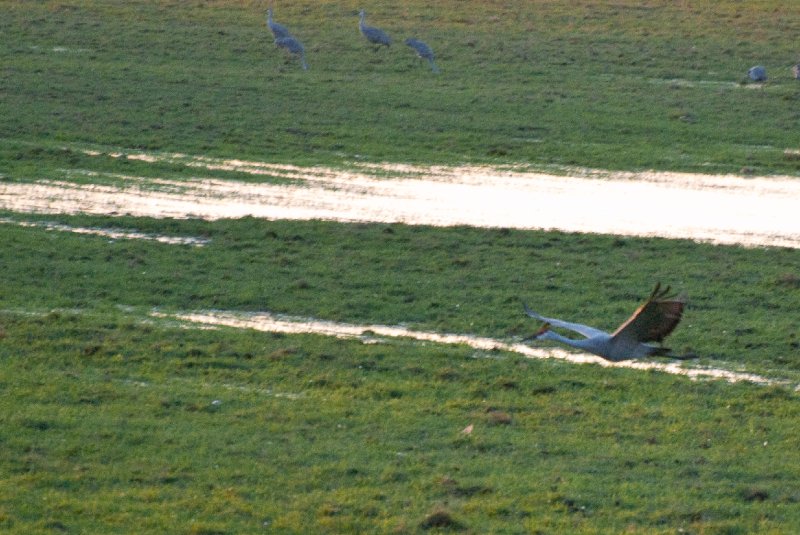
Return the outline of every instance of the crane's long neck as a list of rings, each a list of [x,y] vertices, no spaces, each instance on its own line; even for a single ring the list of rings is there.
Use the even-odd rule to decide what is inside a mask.
[[[269,8],[268,9],[268,24],[270,24],[270,26],[273,22],[273,11],[271,7]]]
[[[539,336],[539,339],[543,339],[556,341],[585,351],[594,352],[595,350],[590,341],[591,339],[586,338],[582,339],[573,339],[563,336],[558,333],[551,330],[548,330]]]

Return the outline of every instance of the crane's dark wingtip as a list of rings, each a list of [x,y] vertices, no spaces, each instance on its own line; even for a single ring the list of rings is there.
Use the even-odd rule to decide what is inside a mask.
[[[669,295],[672,286],[668,285],[662,289],[661,287],[661,283],[657,282],[654,289],[651,294],[649,301],[655,301],[659,300],[670,299],[674,297]]]
[[[660,281],[657,281],[655,286],[652,292],[651,293],[649,300],[654,300],[658,298],[660,291],[661,285]]]

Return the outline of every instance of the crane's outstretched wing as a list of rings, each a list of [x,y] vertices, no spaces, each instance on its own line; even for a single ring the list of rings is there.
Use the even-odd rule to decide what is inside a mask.
[[[636,310],[631,317],[618,328],[611,336],[618,338],[629,338],[640,343],[653,342],[660,342],[675,329],[681,319],[685,303],[682,299],[667,296],[670,290],[669,286],[663,290],[660,289],[660,283],[658,283],[647,301]]]
[[[523,302],[524,309],[527,315],[555,327],[562,328],[576,332],[587,338],[591,338],[599,335],[608,336],[608,333],[592,327],[580,324],[568,322],[557,319],[544,317],[534,312]]]

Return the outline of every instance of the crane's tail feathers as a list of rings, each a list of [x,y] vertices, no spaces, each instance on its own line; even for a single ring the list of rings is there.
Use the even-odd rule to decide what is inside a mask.
[[[665,347],[661,346],[662,347],[653,347],[653,351],[647,356],[660,357],[665,357],[678,360],[687,360],[696,359],[700,356],[692,352],[686,353],[682,355],[674,354],[670,348]]]
[[[666,347],[661,346],[657,347],[653,346],[648,346],[651,348],[647,356],[667,357],[671,356],[671,349]]]
[[[681,360],[688,360],[695,359],[699,358],[699,355],[690,352],[682,355],[677,355],[673,354],[667,355],[670,357],[674,359]]]

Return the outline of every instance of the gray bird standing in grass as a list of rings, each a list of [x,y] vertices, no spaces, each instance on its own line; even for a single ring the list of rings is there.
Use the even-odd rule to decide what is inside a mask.
[[[391,40],[389,36],[382,30],[378,28],[365,25],[365,12],[362,8],[360,11],[360,18],[359,27],[360,31],[369,42],[374,44],[381,45],[390,46]]]
[[[284,49],[291,53],[299,56],[301,61],[301,65],[304,70],[309,69],[305,59],[304,46],[297,39],[291,36],[286,37],[275,38],[275,44],[279,47]]]
[[[767,76],[765,67],[759,65],[752,67],[748,70],[748,77],[753,81],[760,82],[764,82],[767,80]]]
[[[434,73],[438,73],[440,72],[434,61],[434,54],[431,48],[425,43],[415,38],[409,38],[405,40],[405,44],[415,50],[419,58],[427,59]]]
[[[275,39],[282,38],[287,38],[292,37],[288,29],[284,26],[280,24],[273,21],[273,9],[270,7],[267,12],[267,24]]]
[[[800,64],[797,64],[792,67],[792,72],[793,76],[795,79],[800,80]]]

